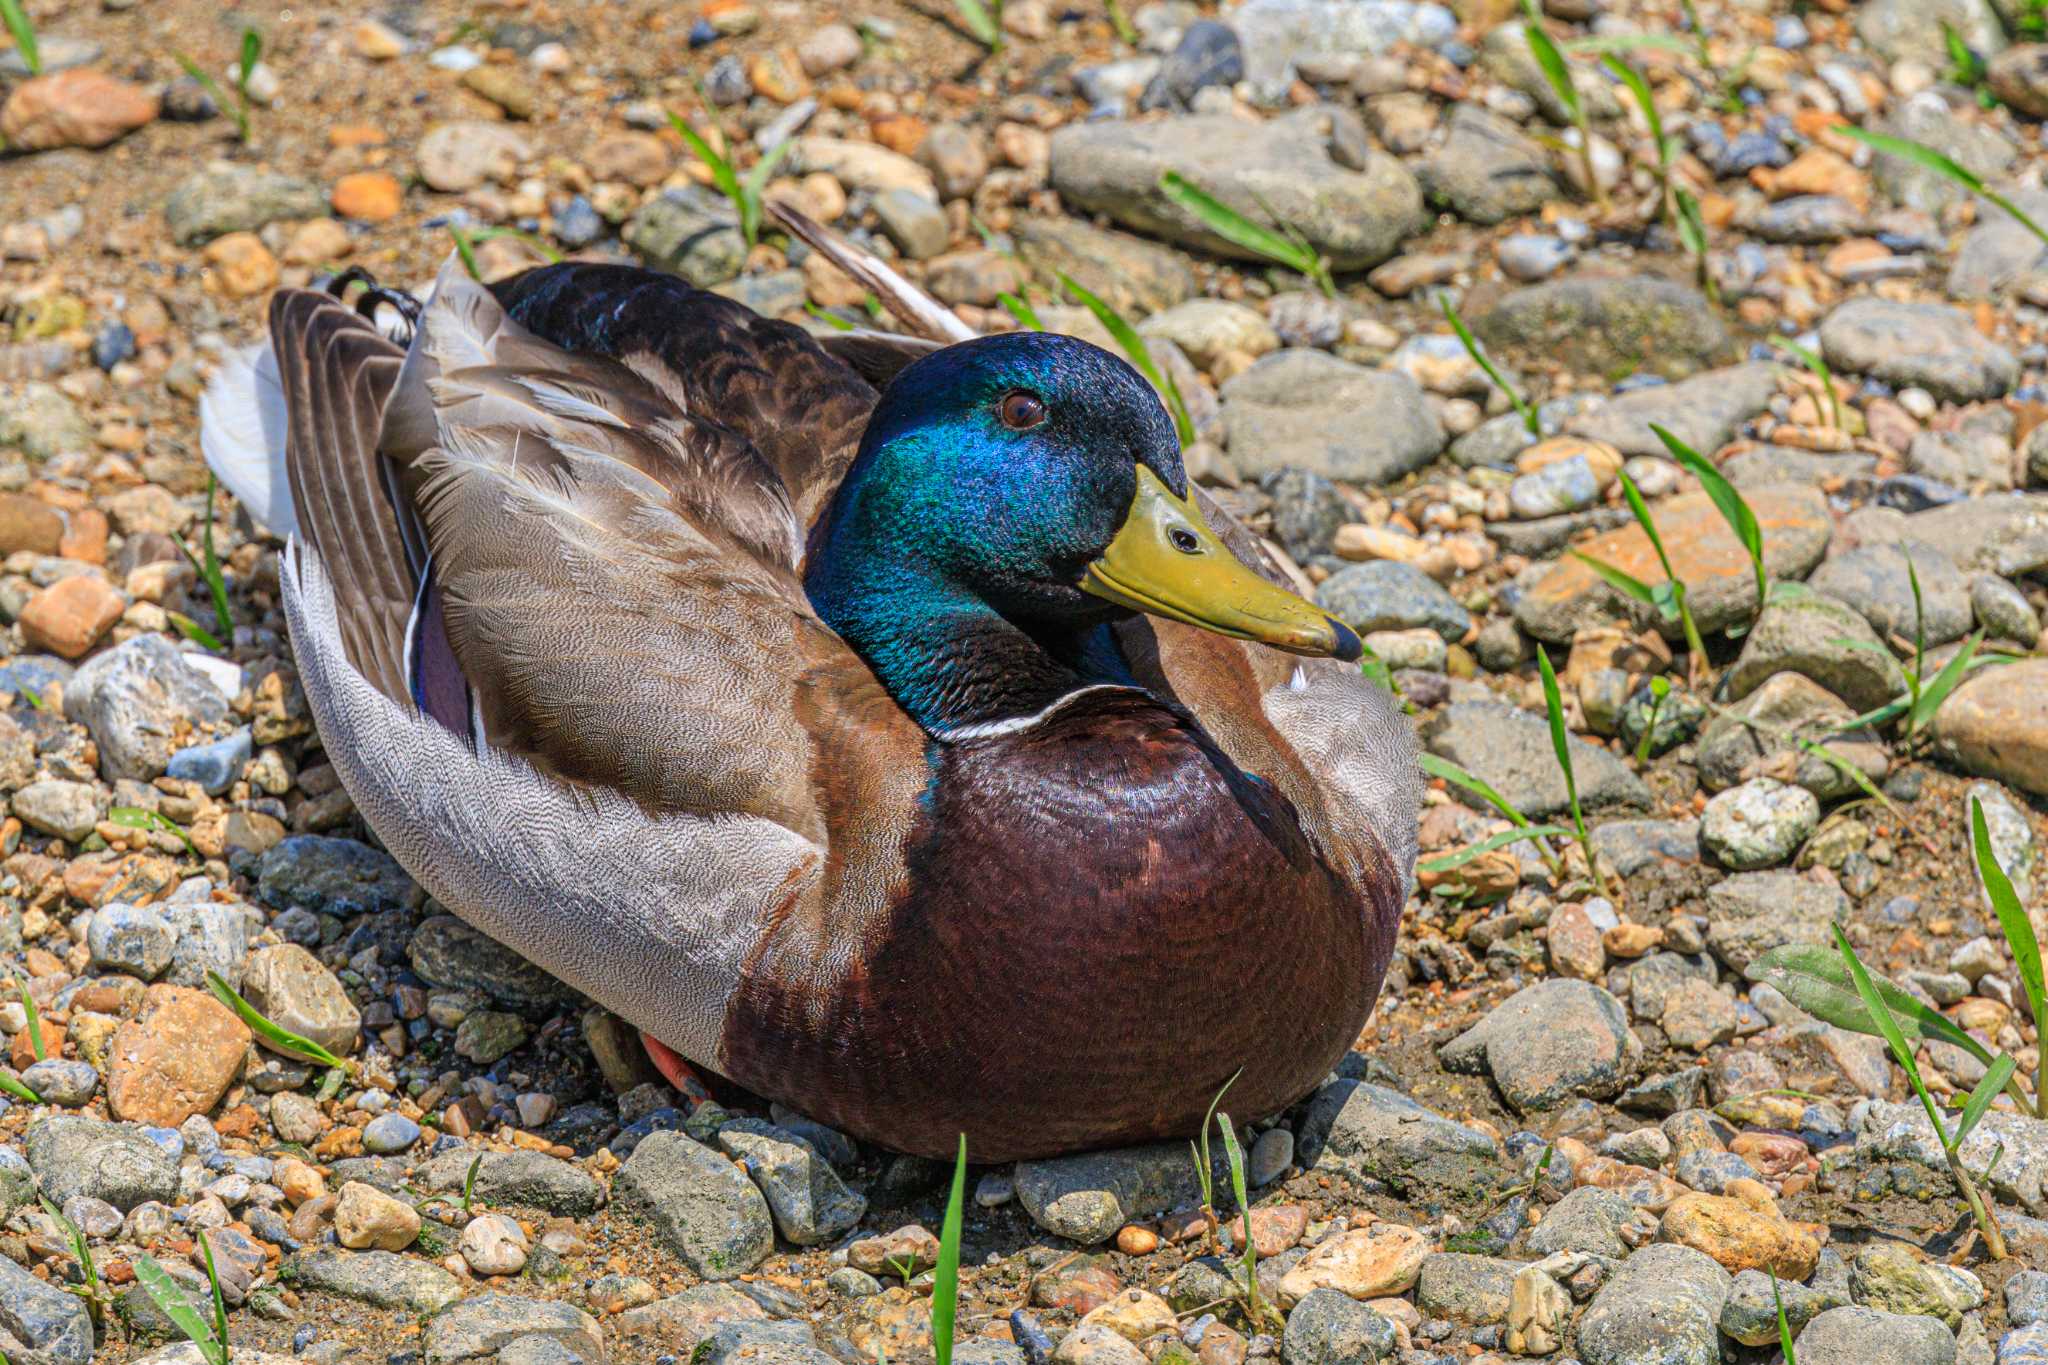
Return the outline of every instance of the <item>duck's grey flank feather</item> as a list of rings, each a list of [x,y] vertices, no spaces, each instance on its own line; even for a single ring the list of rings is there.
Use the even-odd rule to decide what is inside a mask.
[[[689,1056],[715,1066],[726,1001],[776,904],[810,885],[824,861],[822,849],[774,820],[736,814],[651,816],[640,804],[604,788],[577,789],[553,780],[516,756],[466,743],[441,725],[381,693],[352,667],[341,642],[336,588],[317,550],[295,541],[281,564],[284,600],[302,683],[327,751],[357,806],[401,865],[431,894],[475,925]]]

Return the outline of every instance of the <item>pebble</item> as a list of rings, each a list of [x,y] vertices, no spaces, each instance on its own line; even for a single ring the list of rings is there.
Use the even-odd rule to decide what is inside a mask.
[[[752,1271],[773,1250],[774,1230],[769,1207],[761,1192],[730,1162],[679,1132],[654,1132],[637,1145],[615,1177],[613,1195],[622,1212],[645,1220],[665,1247],[706,1280],[727,1280]]]
[[[527,1266],[530,1243],[526,1233],[515,1220],[503,1214],[485,1213],[472,1218],[464,1228],[458,1242],[459,1253],[471,1271],[480,1276],[516,1275]]]
[[[1813,832],[1819,820],[1819,804],[1809,791],[1762,776],[1723,792],[1709,801],[1700,819],[1700,844],[1721,864],[1739,872],[1784,865]]]
[[[1490,1074],[1511,1107],[1521,1112],[1554,1108],[1573,1095],[1608,1097],[1619,1091],[1641,1066],[1642,1048],[1620,1003],[1606,991],[1583,981],[1551,980],[1525,988],[1492,1010],[1482,1020],[1437,1050],[1440,1063],[1453,1072]]]

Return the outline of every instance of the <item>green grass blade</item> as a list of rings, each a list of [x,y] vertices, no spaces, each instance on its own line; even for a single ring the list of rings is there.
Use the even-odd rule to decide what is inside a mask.
[[[204,862],[204,856],[184,829],[157,812],[137,807],[112,807],[108,813],[108,821],[126,828],[165,832],[176,836],[194,857]]]
[[[1664,34],[1617,34],[1613,35],[1591,35],[1568,39],[1561,45],[1564,51],[1571,54],[1600,55],[1633,51],[1650,50],[1687,54],[1693,51],[1692,46],[1673,36]]]
[[[479,1152],[468,1168],[463,1184],[460,1207],[466,1214],[472,1207],[475,1187],[484,1155]]]
[[[953,0],[963,26],[975,39],[991,52],[999,50],[1002,45],[1002,31],[999,20],[982,0]]]
[[[346,1068],[346,1063],[320,1044],[286,1029],[263,1016],[220,977],[218,973],[207,971],[206,984],[215,997],[234,1012],[253,1031],[278,1050],[330,1068]]]
[[[209,1236],[203,1230],[196,1238],[202,1252],[205,1271],[210,1285],[215,1327],[223,1361],[227,1360],[229,1339],[226,1307]]]
[[[205,1358],[216,1365],[224,1365],[225,1353],[212,1328],[194,1307],[183,1289],[152,1256],[145,1254],[136,1257],[133,1266],[137,1281],[156,1305],[200,1351]]]
[[[1784,1365],[1796,1365],[1796,1355],[1793,1337],[1782,1299],[1778,1280],[1773,1269],[1769,1270],[1773,1292],[1779,1336]]]
[[[1955,1144],[1960,1145],[1988,1111],[1994,1099],[2010,1083],[2017,1068],[2017,1061],[2009,1054],[2000,1054],[1969,1094],[1958,1118],[1954,1138]]]
[[[32,77],[42,74],[42,65],[36,34],[32,23],[18,0],[0,0],[0,18],[10,34],[27,70]]]
[[[1752,982],[1771,985],[1801,1010],[1832,1026],[1873,1037],[1881,1035],[1841,958],[1833,949],[1818,944],[1789,944],[1768,950],[1750,963],[1743,974]],[[1922,1040],[1940,1041],[1961,1048],[1987,1067],[1994,1058],[1990,1051],[1951,1021],[1883,976],[1870,976],[1872,984],[1895,1026]]]
[[[1521,417],[1526,431],[1533,437],[1542,434],[1539,413],[1503,375],[1486,355],[1467,325],[1446,295],[1440,298],[1442,312],[1469,356],[1495,386],[1505,394]]]
[[[710,172],[715,184],[733,206],[745,244],[751,248],[755,243],[758,230],[758,202],[753,218],[749,216],[746,189],[729,160],[713,148],[710,143],[674,111],[664,111],[670,124],[696,157]]]
[[[25,1103],[38,1104],[42,1102],[37,1093],[11,1073],[0,1072],[0,1091]]]
[[[260,61],[263,44],[261,34],[253,27],[246,27],[242,30],[237,67],[237,91],[246,99],[248,86]]]
[[[2034,927],[2011,881],[1995,857],[1981,801],[1973,796],[1970,801],[1971,841],[1977,872],[2005,936],[2034,1020],[2048,1022],[2048,981],[2044,981],[2043,959]]]
[[[26,1026],[29,1033],[34,1057],[38,1061],[45,1060],[48,1056],[38,1009],[25,980],[17,975],[15,983],[26,1017]]]
[[[1800,360],[1819,382],[1825,396],[1832,425],[1837,430],[1844,429],[1842,410],[1833,382],[1831,370],[1824,359],[1817,353],[1788,338],[1778,338],[1774,343]]]
[[[228,646],[215,635],[184,614],[168,610],[165,615],[184,638],[214,653],[227,653]]]
[[[1448,854],[1424,860],[1417,865],[1419,871],[1434,874],[1454,869],[1497,849],[1520,842],[1556,836],[1568,836],[1573,832],[1565,827],[1547,824],[1522,826],[1501,832]]]
[[[1582,122],[1583,116],[1578,93],[1566,60],[1544,27],[1540,11],[1534,0],[1522,0],[1525,14],[1524,29],[1531,52],[1543,74],[1574,123]]]
[[[1920,1099],[1938,1138],[1945,1149],[1953,1151],[1955,1143],[1942,1123],[1939,1113],[1921,1078],[1911,1048],[1839,924],[1831,924],[1830,928],[1837,948],[1848,970],[1850,978],[1869,1015]]]
[[[784,140],[758,158],[743,180],[743,194],[746,210],[753,222],[755,238],[759,236],[764,190],[776,167],[795,149],[795,138],[791,137]]]
[[[1169,171],[1162,174],[1158,184],[1168,198],[1222,238],[1275,263],[1316,280],[1321,285],[1327,273],[1317,254],[1285,235],[1256,222],[1201,189],[1177,173]]]
[[[47,1197],[39,1194],[38,1200],[42,1207],[66,1235],[75,1259],[80,1263],[82,1279],[90,1295],[96,1298],[99,1290],[99,1278],[87,1240],[78,1225]]]
[[[1419,765],[1425,773],[1478,796],[1519,827],[1528,828],[1531,822],[1502,795],[1483,779],[1471,773],[1452,761],[1424,751],[1419,757]]]
[[[249,134],[249,123],[245,99],[231,99],[216,79],[189,56],[181,52],[174,52],[173,56],[187,75],[202,87],[220,109],[228,114],[236,124],[240,141],[247,142]]]
[[[1670,149],[1665,137],[1661,115],[1655,104],[1652,92],[1645,77],[1633,66],[1612,55],[1606,55],[1602,60],[1603,67],[1630,90],[1643,114],[1657,153],[1660,168],[1669,169]]]
[[[465,270],[473,280],[481,280],[481,269],[475,254],[473,244],[466,230],[459,225],[450,222],[448,229],[454,241],[458,256]]]
[[[1619,470],[1617,477],[1631,511],[1656,554],[1667,580],[1676,583],[1677,579],[1651,513],[1635,482],[1624,470]]]
[[[1118,343],[1134,366],[1164,395],[1183,448],[1191,444],[1195,438],[1192,421],[1179,388],[1170,376],[1163,373],[1154,361],[1145,342],[1127,320],[1106,302],[1062,272],[1058,277],[1063,287],[1081,301]]]
[[[1983,632],[1980,627],[1949,660],[1931,683],[1925,686],[1913,700],[1907,714],[1907,732],[1909,736],[1915,734],[1928,723],[1971,668],[1977,647],[1982,643]]]
[[[1611,586],[1628,596],[1647,605],[1657,606],[1657,595],[1650,586],[1612,565],[1574,549],[1568,551],[1573,557],[1586,565]]]
[[[1942,153],[1921,143],[1868,130],[1848,124],[1833,125],[1831,131],[1863,143],[1876,151],[1909,161],[1946,178],[1965,189],[1986,199],[2012,217],[2044,243],[2048,243],[2048,232],[2007,197],[1990,190],[1978,176]]]
[[[1033,306],[1022,296],[1007,292],[998,295],[998,301],[1019,325],[1030,331],[1041,332],[1045,330]]]
[[[805,301],[804,312],[837,331],[848,332],[856,330],[854,324],[823,309],[813,302]]]
[[[959,1139],[955,1170],[942,1226],[938,1258],[935,1270],[930,1315],[930,1328],[936,1365],[951,1365],[958,1307],[960,1250],[967,1168],[967,1146],[964,1132]]]
[[[1902,818],[1902,813],[1893,801],[1870,778],[1863,770],[1824,744],[1802,737],[1795,737],[1795,744],[1800,750],[1824,761],[1855,784],[1866,797],[1881,806],[1896,818]]]
[[[1575,826],[1583,830],[1584,824],[1579,808],[1579,800],[1563,705],[1556,676],[1546,651],[1539,645],[1536,652],[1546,705],[1549,730],[1554,752],[1565,780]]]
[[[1731,482],[1716,468],[1665,427],[1653,423],[1650,428],[1679,463],[1693,473],[1750,557],[1757,585],[1759,613],[1768,601],[1768,578],[1763,555],[1761,530],[1752,510]]]

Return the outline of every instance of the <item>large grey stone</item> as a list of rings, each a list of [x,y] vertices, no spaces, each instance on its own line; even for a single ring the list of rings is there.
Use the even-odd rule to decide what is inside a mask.
[[[1627,1259],[1595,1296],[1578,1326],[1578,1349],[1587,1365],[1720,1365],[1718,1319],[1733,1282],[1727,1271],[1699,1250],[1675,1244],[1657,1243],[1643,1248]]]
[[[1384,1182],[1401,1192],[1477,1195],[1490,1187],[1499,1153],[1494,1141],[1483,1133],[1430,1110],[1398,1092],[1363,1081],[1345,1079],[1329,1082],[1313,1096],[1301,1121],[1298,1142],[1301,1162],[1306,1168]]]
[[[427,1365],[447,1365],[495,1359],[499,1351],[522,1338],[541,1336],[556,1339],[594,1361],[604,1359],[603,1335],[595,1319],[570,1304],[490,1292],[449,1305],[427,1321],[422,1334],[422,1345]]]
[[[1523,1263],[1490,1256],[1448,1252],[1431,1255],[1422,1262],[1416,1288],[1416,1306],[1426,1317],[1441,1318],[1477,1327],[1506,1321],[1514,1278]]]
[[[1356,118],[1318,106],[1258,124],[1223,114],[1188,116],[1147,123],[1115,121],[1069,123],[1052,137],[1050,179],[1069,206],[1104,214],[1135,231],[1233,257],[1254,258],[1173,202],[1160,187],[1161,175],[1173,170],[1253,220],[1285,223],[1299,232],[1339,270],[1363,269],[1392,256],[1402,240],[1427,226],[1420,187],[1405,165],[1380,151],[1367,152],[1362,169],[1352,169],[1332,158],[1332,118]]]
[[[1272,352],[1222,386],[1223,418],[1233,464],[1246,477],[1256,478],[1280,467],[1300,467],[1332,479],[1374,485],[1389,483],[1433,460],[1443,447],[1446,435],[1419,387],[1406,375],[1365,369],[1318,350],[1294,348]]]
[[[1981,1183],[1987,1183],[2000,1198],[2034,1208],[2048,1191],[2048,1121],[1991,1109],[1966,1138],[1958,1152],[1960,1163]],[[1942,1151],[1923,1110],[1915,1101],[1898,1104],[1876,1099],[1855,1112],[1855,1149],[1858,1157],[1916,1162],[1938,1172],[1947,1171]]]
[[[539,1018],[577,1000],[572,989],[465,921],[446,915],[427,919],[415,930],[408,948],[408,960],[423,979],[439,987],[480,992],[512,1010]]]
[[[1927,146],[1953,160],[1986,182],[2001,180],[2014,164],[2018,149],[1987,122],[1960,118],[1938,91],[1929,90],[1908,98],[1874,126],[1876,131]],[[1871,173],[1878,189],[1897,205],[1937,215],[1952,205],[1969,199],[1971,194],[1946,176],[1907,158],[1880,153],[1872,159]]]
[[[1900,665],[1858,612],[1839,600],[1807,591],[1781,594],[1765,610],[1746,639],[1740,656],[1724,678],[1722,689],[1728,698],[1742,699],[1772,676],[1788,670],[1800,673],[1863,712],[1878,707],[1906,690]]]
[[[739,1118],[723,1126],[715,1137],[721,1149],[739,1161],[763,1192],[783,1238],[802,1247],[830,1241],[858,1224],[867,1207],[864,1197],[847,1188],[827,1160],[802,1137],[757,1119]]]
[[[1513,290],[1471,321],[1476,334],[1487,344],[1565,365],[1575,371],[1615,378],[1641,369],[1678,379],[1731,358],[1732,342],[1724,320],[1696,289],[1659,277],[1637,276],[1574,276]]]
[[[734,1164],[680,1132],[658,1131],[642,1139],[615,1176],[613,1194],[621,1210],[650,1224],[663,1244],[706,1280],[729,1280],[751,1271],[773,1251],[774,1233],[769,1208],[761,1193]]]
[[[311,181],[252,166],[216,162],[180,181],[165,201],[164,215],[174,241],[182,247],[196,247],[230,232],[258,230],[271,222],[321,217],[329,212],[326,192]]]
[[[1792,1281],[1779,1281],[1774,1288],[1771,1276],[1760,1270],[1743,1270],[1736,1275],[1719,1320],[1722,1333],[1748,1346],[1776,1345],[1779,1341],[1777,1306],[1782,1300],[1786,1321],[1795,1337],[1816,1315],[1847,1303],[1846,1289],[1830,1283],[1821,1275],[1816,1275],[1811,1286]]]
[[[1512,1108],[1523,1113],[1553,1108],[1577,1094],[1602,1099],[1620,1092],[1641,1066],[1642,1045],[1628,1025],[1627,1012],[1612,994],[1585,981],[1554,979],[1524,988],[1489,1012],[1478,1023],[1438,1049],[1438,1059],[1447,1070],[1469,1074],[1489,1073]]]
[[[390,855],[353,839],[313,835],[293,835],[264,851],[258,867],[258,886],[264,900],[277,907],[295,906],[340,916],[416,908],[425,895]]]
[[[1962,300],[1990,297],[2048,266],[2048,248],[2021,222],[2007,214],[1996,212],[1981,216],[1956,251],[1945,285],[1950,297]],[[2048,190],[2011,189],[2008,196],[2037,223],[2048,218]]]
[[[1392,560],[1377,560],[1349,566],[1334,573],[1316,589],[1316,602],[1362,635],[1376,631],[1428,628],[1449,641],[1458,641],[1471,628],[1471,615],[1437,582],[1412,565]]]
[[[701,186],[691,185],[654,196],[640,206],[622,229],[621,236],[648,267],[673,273],[702,288],[736,278],[745,262],[746,244],[739,230],[737,217],[724,197]]]
[[[1561,193],[1551,175],[1548,152],[1510,121],[1472,104],[1453,105],[1444,142],[1421,162],[1416,171],[1426,196],[1469,221],[1488,226],[1535,211]]]
[[[1861,613],[1882,638],[1896,635],[1911,642],[1917,636],[1928,649],[1960,638],[1970,631],[1974,619],[1968,580],[1944,554],[1923,542],[1863,546],[1829,557],[1807,581],[1813,590],[1842,600]],[[1912,581],[1917,577],[1920,607],[1917,611]]]
[[[429,1261],[382,1250],[352,1251],[323,1246],[308,1251],[285,1264],[280,1277],[299,1287],[363,1302],[379,1308],[402,1310],[420,1316],[432,1313],[462,1298],[462,1284],[451,1272]]]
[[[1557,1252],[1579,1252],[1619,1259],[1628,1255],[1631,1248],[1622,1240],[1622,1230],[1636,1220],[1637,1208],[1625,1198],[1612,1190],[1596,1186],[1583,1186],[1569,1192],[1548,1210],[1542,1222],[1529,1234],[1528,1249],[1540,1257]]]
[[[1452,703],[1424,729],[1429,752],[1447,758],[1487,781],[1526,816],[1537,820],[1569,809],[1569,794],[1553,748],[1547,722],[1542,716],[1500,703],[1475,701]],[[1580,802],[1586,808],[1620,805],[1649,806],[1649,793],[1639,777],[1611,751],[1572,736],[1569,741]]]
[[[2005,31],[1992,5],[1984,0],[1868,0],[1856,9],[1856,34],[1888,62],[1912,57],[1944,70],[1948,60],[1944,25],[1951,26],[1970,48],[1982,56],[1994,55],[2006,46]]]
[[[1785,772],[1823,802],[1843,798],[1860,789],[1854,778],[1826,759],[1798,747],[1799,740],[1823,744],[1830,754],[1860,771],[1874,782],[1882,782],[1889,769],[1888,749],[1881,737],[1865,729],[1845,729],[1857,713],[1813,680],[1793,671],[1773,674],[1746,697],[1718,711],[1702,731],[1695,754],[1701,785],[1715,792],[1765,772]]]
[[[1795,1344],[1800,1365],[1869,1365],[1877,1360],[1889,1365],[1956,1365],[1956,1338],[1941,1322],[1928,1317],[1893,1314],[1855,1305],[1829,1309],[1813,1318],[1800,1333]]]
[[[1825,944],[1832,942],[1829,925],[1848,920],[1849,900],[1838,886],[1821,884],[1787,871],[1741,872],[1716,884],[1707,892],[1708,947],[1730,970],[1740,974],[1762,953],[1788,943]]]
[[[1336,1289],[1320,1288],[1308,1292],[1288,1315],[1282,1345],[1283,1359],[1290,1365],[1361,1365],[1398,1358],[1398,1336],[1394,1322]]]
[[[109,1123],[81,1116],[53,1115],[36,1118],[29,1127],[26,1143],[27,1156],[42,1194],[58,1205],[81,1195],[104,1201],[125,1212],[146,1201],[176,1203],[179,1189],[177,1166],[168,1153],[132,1125]]]
[[[1194,294],[1197,280],[1184,254],[1127,233],[1098,228],[1082,219],[1035,217],[1020,218],[1012,228],[1019,258],[1030,267],[1035,278],[1049,289],[1057,289],[1064,274],[1133,319],[1176,306]]]
[[[183,734],[193,728],[220,723],[229,717],[228,699],[162,635],[144,633],[101,654],[80,668],[63,690],[65,715],[89,728],[99,749],[103,775],[149,781],[162,774]]]
[[[86,1301],[30,1274],[12,1260],[0,1258],[0,1348],[13,1365],[87,1365],[94,1356],[95,1336]]]
[[[1255,98],[1269,105],[1284,104],[1298,66],[1317,56],[1346,57],[1387,52],[1399,42],[1434,48],[1455,32],[1455,18],[1440,6],[1396,0],[1250,0],[1231,11],[1229,19],[1242,44],[1244,71]]]
[[[1018,1163],[1013,1179],[1019,1200],[1034,1221],[1049,1232],[1087,1245],[1105,1241],[1128,1222],[1196,1201],[1200,1195],[1184,1144],[1166,1143]]]
[[[1613,444],[1625,455],[1669,458],[1669,451],[1651,429],[1652,423],[1667,429],[1694,450],[1710,454],[1729,442],[1742,424],[1762,413],[1776,393],[1779,366],[1756,362],[1706,372],[1672,384],[1646,386],[1618,396],[1571,419],[1567,431]]]
[[[1836,308],[1820,325],[1820,339],[1825,358],[1837,371],[1870,375],[1897,386],[1920,385],[1939,396],[1962,402],[2000,397],[2012,388],[2019,375],[2019,363],[2011,352],[1980,334],[1963,312],[1938,303],[1908,303],[1862,295]]]
[[[94,432],[75,402],[54,385],[39,381],[0,388],[0,450],[19,450],[26,459],[39,463],[67,453],[88,451],[94,447]]]
[[[475,1183],[475,1195],[496,1207],[537,1208],[559,1216],[584,1217],[597,1211],[607,1201],[604,1187],[586,1172],[567,1161],[537,1151],[482,1152]],[[451,1151],[429,1160],[416,1175],[417,1184],[428,1192],[461,1191],[478,1154],[467,1151]]]

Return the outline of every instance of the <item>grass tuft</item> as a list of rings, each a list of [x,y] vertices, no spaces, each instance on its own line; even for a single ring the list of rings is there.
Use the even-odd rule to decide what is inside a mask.
[[[685,120],[672,111],[665,111],[671,126],[710,173],[715,184],[733,206],[745,245],[751,250],[759,241],[763,212],[763,192],[776,167],[794,149],[795,139],[787,139],[759,158],[743,177],[727,157],[719,152]]]
[[[1588,873],[1602,896],[1610,895],[1606,880],[1599,870],[1596,855],[1582,811],[1569,744],[1569,734],[1557,679],[1546,651],[1539,645],[1536,651],[1553,749],[1566,784],[1574,831],[1583,853]]]
[[[251,102],[249,86],[261,57],[263,42],[260,32],[253,27],[243,27],[234,78],[234,96],[232,100],[213,76],[189,56],[181,52],[173,52],[174,58],[189,76],[198,83],[235,123],[238,141],[246,144],[251,138]]]
[[[1309,278],[1326,297],[1336,298],[1335,286],[1328,263],[1298,231],[1283,223],[1278,231],[1265,227],[1191,183],[1174,171],[1163,172],[1158,185],[1168,198],[1222,238],[1273,263]]]

